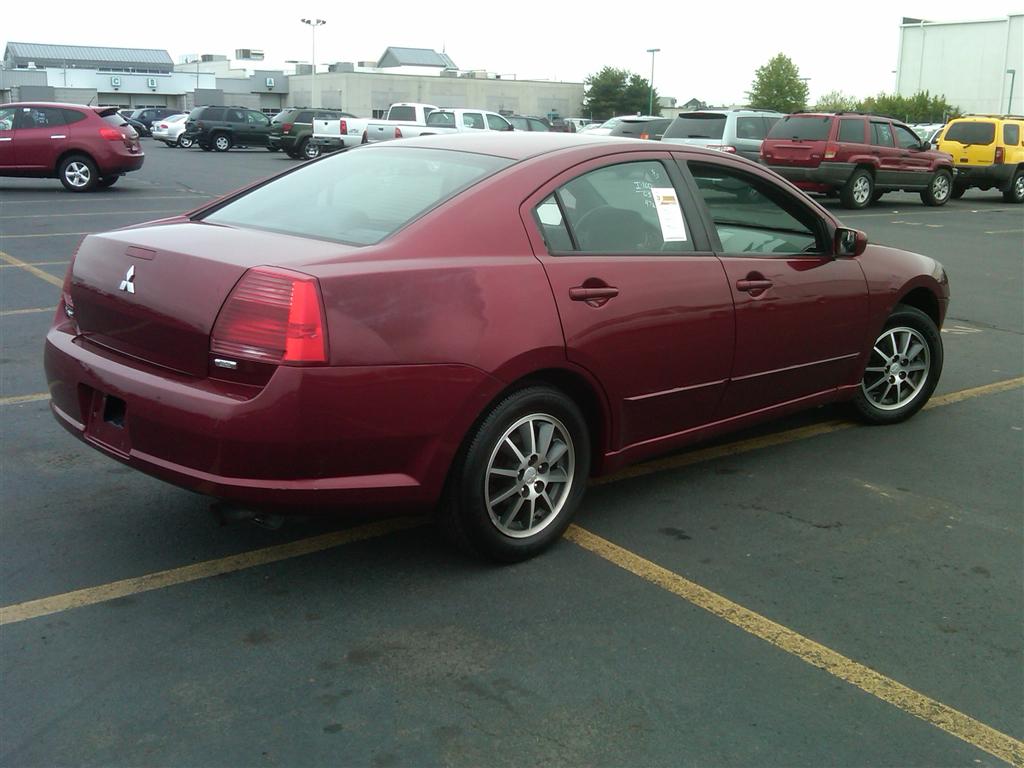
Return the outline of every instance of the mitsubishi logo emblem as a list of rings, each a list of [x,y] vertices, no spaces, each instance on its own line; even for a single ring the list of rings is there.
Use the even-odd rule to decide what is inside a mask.
[[[134,281],[135,271],[134,265],[131,265],[127,272],[124,280],[122,280],[119,286],[119,290],[127,292],[131,294],[135,293]]]

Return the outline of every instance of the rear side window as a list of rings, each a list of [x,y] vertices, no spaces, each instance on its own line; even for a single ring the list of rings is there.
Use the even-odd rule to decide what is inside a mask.
[[[220,107],[213,107],[203,110],[198,119],[213,121],[223,121],[225,118],[225,109]]]
[[[286,110],[281,112],[274,116],[272,120],[272,124],[278,124],[282,123],[287,122],[293,118],[291,117],[295,114],[295,110]]]
[[[995,137],[995,122],[956,122],[948,128],[944,136],[944,140],[951,141],[956,141],[962,144],[979,144],[984,145],[991,144]]]
[[[13,129],[15,113],[15,108],[5,108],[0,110],[0,130],[8,131]]]
[[[838,141],[848,143],[859,143],[863,144],[865,141],[865,130],[864,132],[865,121],[856,119],[841,119],[839,127]]]
[[[416,118],[416,111],[414,106],[392,106],[388,115],[388,119],[402,121],[414,121]]]
[[[888,147],[893,147],[893,136],[889,123],[871,122],[872,141],[872,145]]]
[[[462,118],[463,126],[468,129],[478,129],[483,130],[485,127],[483,117],[480,113],[464,113]]]
[[[771,139],[826,140],[830,133],[832,117],[803,116],[788,116],[783,118],[773,126],[767,137]]]
[[[226,109],[226,118],[227,122],[238,123],[243,123],[247,121],[245,115],[241,110],[233,109]]]
[[[763,140],[766,136],[766,129],[764,119],[760,117],[738,117],[736,125],[736,138],[741,139]]]
[[[549,252],[566,251],[573,250],[573,244],[554,193],[539,204],[534,212],[535,217]]]
[[[361,245],[377,243],[409,222],[475,183],[512,164],[509,159],[462,152],[413,148],[376,147],[371,151],[343,152],[316,163],[312,163],[249,192],[202,217],[205,222]]]
[[[528,119],[524,117],[510,117],[509,120],[516,131],[527,131],[531,130]],[[430,122],[428,118],[428,125]]]
[[[1017,124],[1005,123],[1003,126],[1003,143],[1006,145],[1016,145],[1020,143],[1020,128]]]
[[[21,129],[58,127],[65,125],[64,110],[59,108],[43,107],[21,107],[17,114],[15,127]]]
[[[294,119],[294,122],[299,123],[311,123],[313,118],[313,112],[306,110],[308,111],[302,111],[297,114]]]
[[[718,113],[696,113],[685,115],[681,115],[676,118],[665,132],[663,138],[670,138],[685,139],[689,138],[702,139],[719,139],[723,137],[726,124],[726,116]]]
[[[75,110],[67,109],[63,109],[64,119],[67,125],[79,122],[86,119],[86,115],[82,112]],[[118,124],[123,123],[121,119]]]
[[[499,116],[487,113],[486,118],[488,126],[491,130],[498,131],[508,131],[510,127],[508,122]]]

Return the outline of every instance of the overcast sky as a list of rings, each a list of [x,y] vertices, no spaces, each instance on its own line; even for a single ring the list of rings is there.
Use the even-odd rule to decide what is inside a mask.
[[[786,0],[722,3],[603,3],[596,0],[509,0],[502,2],[371,0],[296,3],[128,2],[117,6],[66,0],[40,4],[10,0],[0,16],[0,46],[9,41],[167,49],[173,58],[194,52],[232,55],[236,48],[264,49],[268,62],[311,59],[310,30],[298,20],[309,15],[328,20],[316,35],[317,62],[376,60],[389,45],[445,49],[460,68],[485,70],[519,78],[581,81],[607,64],[650,76],[651,56],[645,49],[657,48],[654,78],[659,93],[685,101],[693,97],[717,104],[743,102],[757,68],[780,51],[791,57],[808,80],[812,99],[832,89],[859,96],[894,90],[900,22],[903,16],[939,21],[974,19],[1023,12],[1024,0],[973,4],[950,0],[907,0],[903,2],[811,3]]]

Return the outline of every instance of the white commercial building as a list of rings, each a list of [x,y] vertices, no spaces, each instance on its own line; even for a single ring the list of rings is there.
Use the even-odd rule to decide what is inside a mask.
[[[1011,111],[1021,115],[1024,110],[1024,13],[993,19],[955,22],[935,22],[905,18],[901,25],[896,87],[898,95],[911,96],[918,91],[927,91],[934,95],[944,95],[948,103],[958,107],[966,113],[1003,114]]]

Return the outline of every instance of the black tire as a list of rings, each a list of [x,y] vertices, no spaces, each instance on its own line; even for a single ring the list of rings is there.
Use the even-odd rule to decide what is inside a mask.
[[[438,519],[446,535],[465,551],[498,562],[517,562],[536,556],[560,538],[569,524],[584,494],[590,469],[590,447],[588,427],[579,407],[561,391],[545,385],[532,385],[511,393],[490,409],[468,436],[450,471]],[[535,438],[532,447],[525,436],[528,428]],[[519,444],[513,452],[505,436]],[[547,428],[548,448],[542,448]],[[530,518],[531,510],[542,514]],[[551,506],[541,497],[554,501]]]
[[[218,152],[226,152],[232,147],[233,143],[232,138],[227,134],[222,132],[214,135],[213,138],[213,149]]]
[[[843,207],[850,209],[862,209],[868,207],[871,203],[874,192],[874,178],[870,171],[864,168],[857,168],[840,191],[840,201]]]
[[[308,137],[303,139],[299,147],[299,157],[308,160],[313,160],[320,156],[321,152],[321,148],[319,144],[312,143]]]
[[[177,146],[187,149],[192,147],[195,143],[193,138],[185,135],[186,134],[181,134],[177,140]]]
[[[108,176],[106,177],[101,177],[98,182],[98,186],[101,188],[108,188],[112,186],[118,182],[119,176]]]
[[[950,199],[960,199],[964,195],[967,190],[966,186],[954,184],[950,194]]]
[[[919,309],[905,305],[897,305],[872,347],[861,385],[853,401],[854,408],[863,420],[872,424],[888,424],[902,421],[913,415],[925,405],[936,387],[943,368],[943,346],[940,333],[932,319]],[[916,387],[910,395],[902,397],[902,386],[914,387],[916,383]],[[915,381],[917,372],[925,374]],[[925,365],[923,369],[915,369],[915,365]],[[892,394],[893,385],[897,393]]]
[[[945,205],[951,199],[953,187],[953,180],[952,173],[946,169],[939,169],[933,175],[929,181],[927,188],[920,192],[920,198],[925,205],[935,207]]]
[[[58,177],[66,190],[73,192],[87,192],[95,189],[99,181],[99,176],[97,168],[93,160],[85,155],[71,155],[62,160],[58,168]]]
[[[200,143],[199,145],[202,151],[207,152],[209,152],[213,149],[211,145],[207,144]]]
[[[877,203],[887,193],[884,191],[877,191],[877,190],[873,192],[871,199],[872,203]]]
[[[266,149],[270,152],[277,152],[279,151],[279,147],[266,145]]]
[[[1003,198],[1005,202],[1016,204],[1020,204],[1024,203],[1024,171],[1018,170],[1015,174],[1008,189],[1003,192]]]

